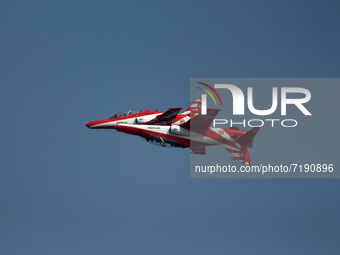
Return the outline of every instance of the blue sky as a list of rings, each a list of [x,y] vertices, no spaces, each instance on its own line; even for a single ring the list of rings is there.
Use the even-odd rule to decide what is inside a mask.
[[[164,110],[170,107],[187,107],[189,103],[189,82],[192,77],[339,77],[339,8],[336,1],[318,2],[293,1],[289,2],[271,1],[114,1],[1,1],[0,6],[0,62],[1,68],[0,85],[1,124],[0,217],[0,254],[250,254],[335,254],[339,249],[339,181],[334,179],[324,180],[299,179],[287,180],[238,180],[234,179],[200,180],[189,178],[189,149],[163,149],[146,143],[142,139],[124,134],[90,130],[78,122],[106,118],[117,112],[131,108],[155,109]],[[332,103],[329,107],[337,107],[337,102]]]

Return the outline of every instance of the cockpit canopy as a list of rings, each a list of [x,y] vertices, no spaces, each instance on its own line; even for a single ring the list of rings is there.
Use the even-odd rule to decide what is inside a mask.
[[[116,114],[110,117],[110,118],[114,118],[126,116],[138,113],[140,113],[144,112],[144,110],[136,109],[132,109],[124,111],[123,111]]]

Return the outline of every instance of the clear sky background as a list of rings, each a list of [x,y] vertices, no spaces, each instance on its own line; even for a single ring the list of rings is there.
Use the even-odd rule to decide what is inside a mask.
[[[136,108],[165,110],[169,107],[188,107],[190,77],[339,77],[340,9],[337,1],[260,1],[13,1],[0,1],[0,104],[1,108],[0,167],[0,254],[337,254],[340,249],[339,239],[340,235],[340,182],[336,179],[263,179],[189,179],[189,149],[166,149],[151,145],[139,138],[123,134],[88,129],[77,121],[90,121],[108,117],[119,111]],[[338,107],[338,101],[329,102],[330,107]],[[321,134],[328,131],[326,122]],[[328,148],[323,147],[321,153],[327,153]]]

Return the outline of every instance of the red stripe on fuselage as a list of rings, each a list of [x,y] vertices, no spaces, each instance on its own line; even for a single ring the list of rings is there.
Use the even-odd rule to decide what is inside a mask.
[[[161,114],[162,112],[155,111],[149,110],[145,110],[145,111],[141,113],[137,113],[129,115],[118,117],[111,118],[107,119],[99,120],[87,123],[86,125],[89,127],[96,126],[94,125],[102,124],[114,121],[127,120],[125,119],[135,118],[143,116],[147,116],[153,114]],[[109,127],[97,127],[97,129],[106,129]]]

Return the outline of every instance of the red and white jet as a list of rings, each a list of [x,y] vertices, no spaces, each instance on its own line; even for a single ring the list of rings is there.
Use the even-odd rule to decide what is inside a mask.
[[[248,152],[248,148],[252,148],[252,143],[255,136],[260,128],[256,127],[248,131],[242,131],[237,127],[231,127],[230,129],[222,128],[210,127],[210,125],[220,110],[208,108],[206,116],[199,114],[201,105],[199,100],[195,100],[187,110],[180,114],[181,108],[171,108],[167,111],[163,112],[148,110],[130,110],[118,113],[107,119],[100,120],[87,123],[86,126],[91,129],[112,129],[129,134],[139,136],[151,143],[157,145],[164,147],[178,147],[185,148],[190,147],[191,153],[205,155],[206,146],[219,145],[223,147],[231,153],[233,160],[237,160],[244,164],[250,165],[251,161]]]

